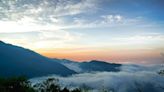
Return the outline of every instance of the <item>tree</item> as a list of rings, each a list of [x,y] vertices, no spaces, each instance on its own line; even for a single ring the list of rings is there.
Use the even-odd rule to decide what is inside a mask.
[[[75,88],[77,89],[74,89],[71,91],[67,88],[65,86],[62,90],[61,88],[58,82],[59,82],[59,80],[54,78],[49,78],[46,80],[40,83],[35,84],[32,88],[32,86],[30,82],[31,81],[28,81],[26,77],[15,77],[11,78],[0,78],[0,92],[78,92],[82,92],[81,89]]]
[[[67,90],[66,86],[64,89],[59,92],[70,92],[68,88]]]
[[[164,70],[160,70],[158,73],[159,75],[164,76]]]
[[[60,92],[60,87],[58,83],[59,80],[54,78],[48,78],[48,79],[42,82],[43,83],[38,83],[34,85],[34,89],[35,87],[38,91],[43,92]]]
[[[14,77],[12,78],[0,78],[0,92],[34,92],[34,90],[31,86],[30,82],[28,81],[26,77]]]
[[[48,78],[48,79],[40,83],[35,84],[34,87],[35,88],[37,92],[82,92],[81,90],[77,88],[72,90],[73,91],[71,91],[67,88],[65,86],[62,90],[61,88],[58,82],[59,82],[59,80],[55,78]]]
[[[82,92],[81,89],[77,88],[76,88],[71,91],[72,92]]]
[[[83,84],[80,86],[81,92],[90,92],[88,91],[92,89],[85,84]]]

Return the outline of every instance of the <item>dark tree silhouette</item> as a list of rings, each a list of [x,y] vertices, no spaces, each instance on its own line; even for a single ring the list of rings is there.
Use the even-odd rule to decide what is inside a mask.
[[[70,92],[68,88],[67,90],[66,86],[64,89],[59,92]]]
[[[82,92],[81,89],[77,88],[75,89],[74,89],[70,92]]]
[[[45,92],[60,92],[60,87],[58,83],[59,80],[54,78],[51,78],[47,79],[48,80],[41,82],[43,83],[36,83],[38,84],[34,85],[34,89],[35,87],[38,91]]]
[[[72,90],[72,91],[65,87],[62,89],[63,88],[59,85],[58,81],[59,83],[59,80],[54,78],[48,78],[48,79],[40,83],[35,84],[34,87],[35,88],[37,92],[83,92],[81,90],[77,88]]]
[[[31,86],[30,82],[24,77],[16,77],[12,78],[0,78],[0,92],[34,92],[34,90]]]

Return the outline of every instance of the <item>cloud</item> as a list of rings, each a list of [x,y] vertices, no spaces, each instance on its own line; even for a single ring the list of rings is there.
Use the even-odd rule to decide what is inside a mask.
[[[27,46],[29,40],[33,39],[34,43],[39,44],[38,47],[41,44],[51,44],[52,46],[49,47],[53,47],[55,43],[56,45],[54,46],[61,47],[59,46],[63,47],[67,42],[71,42],[72,41],[76,38],[77,40],[80,36],[80,33],[77,34],[71,33],[65,30],[65,26],[67,30],[67,23],[63,17],[67,16],[71,16],[87,12],[94,9],[95,8],[97,4],[97,0],[82,0],[78,1],[72,0],[38,0],[40,1],[34,0],[27,0],[29,1],[23,0],[1,0],[0,3],[0,24],[1,28],[0,33],[0,39],[15,44],[21,44],[25,47],[34,47],[30,45]],[[32,33],[38,33],[37,35],[33,36],[35,34],[31,34]],[[10,36],[12,34],[15,36]],[[30,34],[30,35],[26,35],[26,34]],[[26,46],[25,44],[26,41]]]
[[[21,46],[26,47],[24,48],[38,49],[45,48],[43,49],[52,48],[50,49],[55,48],[61,48],[66,46],[69,47],[69,43],[73,42],[81,37],[81,35],[79,34],[70,33],[64,30],[44,30],[40,31],[35,31],[19,32],[2,33],[0,33],[0,39],[6,42]]]
[[[116,28],[125,29],[133,27],[140,27],[144,28],[148,27],[152,27],[157,26],[153,23],[151,23],[147,21],[147,20],[140,16],[134,17],[130,17],[118,14],[107,14],[105,15],[95,16],[95,19],[90,19],[83,17],[76,17],[72,19],[74,20],[70,22],[72,23],[67,24],[67,28],[106,28],[110,29],[109,28],[113,29]],[[123,31],[125,31],[124,29]]]
[[[43,30],[47,27],[46,31],[53,27],[55,29],[61,29],[82,28],[94,28],[101,27],[99,28],[109,27],[107,28],[115,27],[132,26],[136,26],[137,24],[144,25],[151,24],[149,23],[145,23],[145,21],[142,17],[138,16],[136,17],[130,18],[121,14],[114,14],[110,13],[105,15],[97,15],[93,17],[97,18],[95,20],[87,19],[88,17],[84,15],[84,17],[77,16],[80,14],[87,14],[93,12],[98,12],[98,8],[100,3],[100,1],[96,0],[82,0],[78,1],[72,0],[38,0],[40,1],[32,0],[25,1],[23,0],[9,0],[5,1],[0,1],[0,17],[1,23],[0,25],[2,25],[4,30],[11,32],[12,31],[10,30],[15,31],[22,30],[20,31],[36,30]],[[12,28],[7,28],[8,24]]]
[[[22,0],[8,0],[4,1],[2,0],[0,4],[0,19],[6,20],[18,20],[25,16],[33,17],[37,20],[41,20],[43,22],[53,22],[52,17],[56,17],[70,15],[74,15],[87,12],[88,11],[92,9],[94,9],[95,5],[97,4],[97,0],[82,0],[78,1],[72,0],[38,0],[40,1],[34,0],[30,0],[26,1]]]
[[[111,19],[111,22],[109,22],[110,20],[106,18],[99,16],[96,20],[92,20],[81,18],[74,18],[73,22],[72,23],[69,27],[72,28],[97,28],[106,26],[110,27],[114,22],[114,19]]]
[[[163,23],[152,23],[152,21],[146,20],[143,16],[139,14],[134,16],[135,17],[130,17],[131,13],[126,14],[119,12],[112,13],[113,8],[110,9],[114,1],[114,7],[117,2],[118,1],[108,0],[50,0],[0,0],[0,24],[1,28],[0,33],[0,39],[7,42],[25,47],[32,49],[42,48],[47,47],[45,48],[71,47],[75,47],[81,48],[85,46],[85,48],[91,48],[96,46],[99,47],[105,47],[112,48],[116,47],[121,48],[125,48],[138,47],[143,46],[143,47],[147,46],[150,48],[157,45],[162,47],[163,36],[141,36],[140,33],[153,31],[156,32],[157,30],[162,32],[162,27]],[[117,5],[125,5],[122,2]],[[151,43],[149,46],[144,44]],[[122,37],[126,32],[125,36],[129,37]],[[129,35],[134,34],[136,35]]]
[[[162,34],[155,35],[151,34],[146,34],[148,35],[144,34],[146,35],[141,34],[139,35],[135,35],[127,37],[123,37],[117,38],[117,37],[113,39],[121,41],[120,40],[123,42],[126,42],[127,44],[134,43],[134,44],[137,43],[145,44],[150,43],[152,44],[163,41],[164,39],[164,35]]]
[[[83,72],[83,70],[79,67],[78,63],[61,63],[68,68],[77,72]]]
[[[121,22],[123,18],[122,16],[118,15],[105,15],[101,17],[104,19],[104,22],[109,22],[107,23],[116,22]]]
[[[126,70],[125,71],[123,67],[121,72],[103,72],[91,73],[87,73],[79,74],[68,77],[50,76],[49,77],[53,77],[58,78],[60,82],[61,85],[64,86],[71,88],[74,87],[82,87],[80,86],[84,85],[88,86],[90,89],[94,89],[94,91],[98,92],[103,89],[110,90],[116,92],[139,92],[136,90],[140,89],[144,92],[149,92],[147,91],[156,92],[162,92],[163,90],[163,89],[159,87],[164,86],[164,81],[163,76],[158,75],[157,72],[159,69],[163,69],[163,67],[161,65],[152,67],[145,67],[130,65],[126,66]],[[47,77],[44,77],[40,78],[35,78],[31,80],[34,83],[41,81],[47,78],[49,78]]]

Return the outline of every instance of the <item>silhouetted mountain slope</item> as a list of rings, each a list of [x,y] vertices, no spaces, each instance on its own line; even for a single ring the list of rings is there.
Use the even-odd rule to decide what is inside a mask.
[[[73,70],[77,72],[87,72],[102,71],[111,71],[115,72],[120,71],[120,67],[123,66],[121,64],[109,63],[103,61],[93,60],[89,62],[76,62],[64,59],[63,59],[59,61],[58,59],[57,63],[58,62],[68,67],[68,68]],[[54,60],[56,60],[55,58]]]
[[[84,62],[80,63],[80,67],[84,70],[89,72],[94,71],[114,71],[115,72],[120,71],[119,67],[122,65],[120,64],[109,63],[102,61],[93,60],[89,62]]]
[[[28,77],[32,77],[43,76],[51,74],[55,74],[63,76],[67,76],[75,73],[75,72],[69,69],[63,65],[43,56],[32,51],[21,47],[16,46],[9,44],[3,43],[5,42],[0,41],[0,76],[6,76],[4,77],[13,76],[24,75]]]

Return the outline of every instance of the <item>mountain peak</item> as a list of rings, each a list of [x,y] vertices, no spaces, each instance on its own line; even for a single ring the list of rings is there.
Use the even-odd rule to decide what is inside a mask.
[[[108,62],[96,60],[91,60],[90,63],[108,63]]]
[[[4,42],[0,40],[0,44],[4,44]]]
[[[63,65],[57,62],[55,62],[52,60],[37,53],[28,49],[21,47],[6,43],[5,43],[2,41],[0,41],[0,73],[0,77],[6,76],[8,77],[15,76],[24,75],[28,77],[35,77],[48,75],[50,74],[54,74],[62,76],[66,76],[71,75],[77,73],[74,71],[69,69]]]

